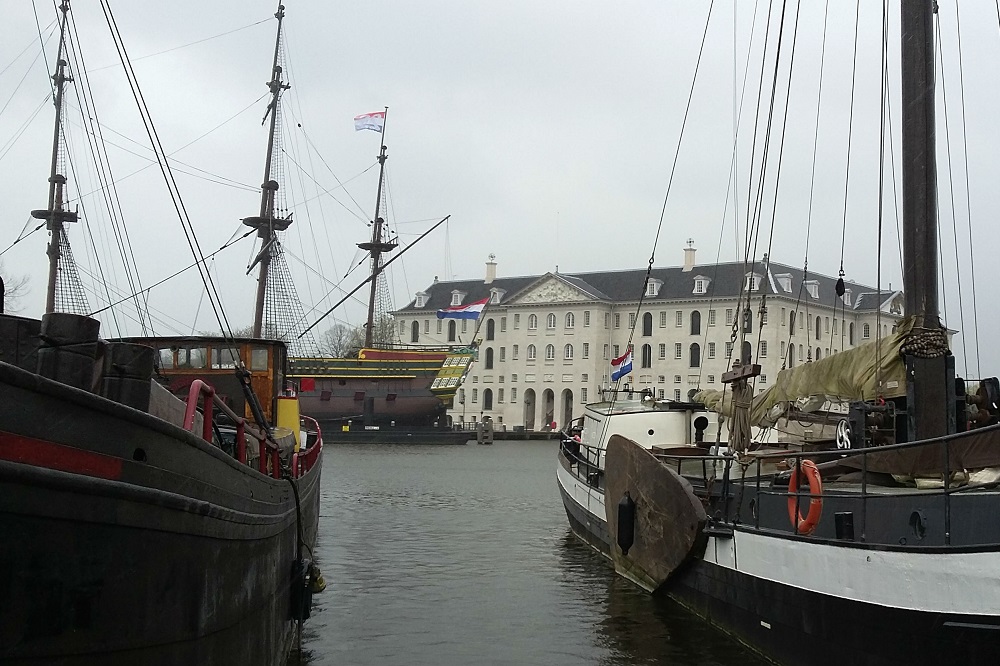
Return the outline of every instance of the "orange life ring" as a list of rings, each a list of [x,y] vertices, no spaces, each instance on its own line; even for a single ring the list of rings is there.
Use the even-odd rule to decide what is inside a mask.
[[[794,468],[791,475],[788,488],[790,495],[787,502],[789,518],[792,525],[797,526],[798,534],[809,535],[814,531],[821,517],[823,504],[821,475],[815,463],[810,460],[802,460],[798,467]],[[794,494],[798,492],[799,481],[799,468],[803,471],[808,481],[810,496],[808,512],[804,518],[797,510],[797,498]]]

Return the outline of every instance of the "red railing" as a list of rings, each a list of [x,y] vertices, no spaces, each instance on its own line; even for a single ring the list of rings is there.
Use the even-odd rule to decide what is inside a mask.
[[[202,438],[209,443],[213,443],[213,432],[212,428],[214,407],[217,407],[232,420],[236,428],[236,458],[241,464],[248,465],[246,437],[248,424],[255,439],[260,442],[262,449],[258,458],[258,471],[262,474],[271,476],[276,479],[281,479],[280,450],[275,444],[257,432],[255,427],[243,417],[236,414],[216,393],[214,387],[201,380],[194,380],[190,385],[183,424],[185,430],[192,431],[194,424],[194,419],[201,397],[203,415]],[[316,433],[316,441],[306,449],[303,441],[303,448],[291,456],[291,469],[293,478],[297,478],[311,469],[317,460],[322,447],[322,435],[318,423],[310,417],[302,416],[301,420],[310,422]]]

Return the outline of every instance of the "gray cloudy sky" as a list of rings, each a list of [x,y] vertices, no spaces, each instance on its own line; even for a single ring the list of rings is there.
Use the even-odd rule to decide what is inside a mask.
[[[286,193],[296,221],[285,240],[300,295],[308,307],[327,308],[323,297],[357,259],[355,244],[365,239],[374,201],[378,134],[353,131],[352,116],[389,106],[390,220],[406,243],[445,214],[453,218],[393,267],[392,286],[398,306],[435,277],[479,277],[488,254],[496,253],[501,275],[643,267],[651,251],[710,2],[445,2],[328,2],[287,0],[288,93],[285,99]],[[179,162],[179,185],[206,253],[222,246],[257,209],[266,135],[261,123],[273,44],[275,2],[254,0],[200,2],[178,0],[168,3],[111,3],[163,143]],[[732,258],[744,242],[736,235],[730,184],[735,99],[742,104],[736,173],[740,229],[744,226],[767,3],[716,1],[657,253],[658,265],[677,265],[685,238],[695,239],[700,263]],[[835,276],[840,265],[843,223],[846,217],[845,269],[850,278],[875,284],[878,191],[880,3],[864,0],[861,10],[850,177],[847,168],[855,3],[830,2],[809,253],[809,269]],[[960,329],[954,235],[964,272],[965,330],[973,330],[968,217],[972,210],[980,304],[992,302],[987,270],[1000,249],[998,237],[985,231],[999,202],[993,157],[1000,141],[994,128],[1000,31],[994,3],[965,3],[960,15],[969,185],[967,193],[954,0],[943,0],[940,13],[951,143],[951,175],[940,111],[939,171],[948,325]],[[191,262],[190,254],[156,169],[149,167],[147,143],[97,2],[74,2],[80,41],[142,281],[151,284]],[[21,0],[4,11],[8,29],[0,43],[0,169],[4,181],[3,243],[13,243],[34,208],[45,207],[52,105],[40,107],[48,88],[37,28],[36,8],[49,64],[56,44],[52,0]],[[767,249],[773,211],[772,259],[799,267],[805,258],[824,2],[805,2],[802,10],[776,206],[772,206],[780,138],[772,139],[758,256]],[[74,226],[71,239],[87,285],[101,269],[125,288],[106,213],[101,212],[75,94],[71,91],[69,138],[89,230]],[[190,332],[215,328],[194,270],[150,292],[159,333]],[[254,280],[244,275],[253,245],[248,238],[217,256],[213,267],[232,323],[251,322]],[[37,316],[42,308],[45,274],[44,235],[41,230],[0,256],[7,275],[29,275],[31,291],[21,302],[23,314]],[[889,183],[883,241],[883,286],[901,287],[894,193]],[[890,67],[898,63],[897,3],[890,3]],[[979,307],[978,326],[984,333],[998,325],[994,307]],[[337,317],[360,323],[361,307],[352,302]],[[116,319],[123,332],[138,332],[124,309]],[[981,344],[984,366],[996,365],[1000,354]],[[785,44],[779,78],[786,80],[791,45]],[[785,85],[781,82],[775,123],[780,123]],[[786,31],[794,26],[794,3],[790,3]],[[350,288],[361,278],[358,270],[343,282]],[[898,129],[899,107],[894,96],[891,113]],[[327,196],[337,179],[351,182]],[[107,296],[90,293],[92,307]]]

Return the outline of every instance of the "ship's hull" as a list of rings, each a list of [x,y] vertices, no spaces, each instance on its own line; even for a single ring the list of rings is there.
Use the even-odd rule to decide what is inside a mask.
[[[298,531],[306,544],[313,545],[317,528],[321,459],[297,481],[299,510],[289,481],[262,476],[195,436],[155,417],[0,363],[0,533],[0,662],[7,664],[283,664],[293,637],[291,574],[299,554]]]

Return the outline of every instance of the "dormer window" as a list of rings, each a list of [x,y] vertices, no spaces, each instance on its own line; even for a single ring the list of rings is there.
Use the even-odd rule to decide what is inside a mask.
[[[804,285],[807,291],[812,298],[816,299],[820,298],[818,292],[819,285],[818,281],[814,280],[809,280],[804,282]]]
[[[779,286],[783,291],[788,292],[792,292],[792,275],[787,273],[783,274],[779,274],[775,276]]]
[[[495,288],[491,288],[490,293],[490,297],[489,304],[499,304],[501,300],[506,292],[506,290]]]
[[[754,273],[748,273],[746,276],[745,289],[749,291],[755,291],[759,289],[762,276],[758,274]]]
[[[415,296],[415,308],[422,308],[426,306],[429,297],[428,293],[424,292],[417,292]]]
[[[902,315],[902,299],[898,297],[891,302],[890,308],[890,314],[897,315]]]
[[[708,277],[699,275],[694,278],[694,285],[693,294],[707,294],[707,288],[711,280]]]
[[[654,278],[650,278],[646,286],[646,297],[654,297],[658,296],[659,291],[664,281]]]
[[[452,297],[450,305],[453,306],[457,306],[462,304],[462,301],[467,294],[458,290],[451,291]]]

